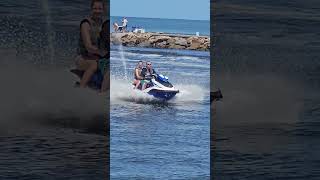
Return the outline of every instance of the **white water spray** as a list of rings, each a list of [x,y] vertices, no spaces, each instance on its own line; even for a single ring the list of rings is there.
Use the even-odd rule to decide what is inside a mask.
[[[145,104],[152,103],[158,101],[160,100],[158,99],[157,99],[152,96],[140,91],[141,90],[134,90],[133,87],[129,81],[130,80],[121,80],[114,78],[116,77],[111,77],[111,85],[110,96],[111,104],[120,104],[130,102],[147,103]],[[202,102],[205,100],[206,92],[208,95],[209,91],[210,90],[206,90],[202,87],[197,85],[183,85],[179,84],[175,86],[175,87],[181,91],[176,96],[176,97],[169,101],[169,102],[177,104],[192,103],[197,103]]]
[[[124,69],[124,76],[125,80],[128,80],[127,71],[126,59],[125,58],[122,44],[120,44],[119,47],[120,58],[122,62]]]
[[[49,9],[48,0],[44,0],[39,2],[43,5],[42,6],[43,12],[46,18],[46,26],[47,36],[48,44],[49,58],[50,58],[49,62],[52,64],[53,64],[54,58],[54,54],[53,39],[54,34],[53,33],[51,30],[52,29],[51,22],[51,17]]]

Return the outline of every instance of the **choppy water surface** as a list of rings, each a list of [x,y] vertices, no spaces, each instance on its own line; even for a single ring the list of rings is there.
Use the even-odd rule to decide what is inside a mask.
[[[215,179],[319,179],[320,175],[319,166],[320,158],[319,153],[320,147],[318,141],[320,133],[319,115],[320,111],[319,84],[320,76],[319,45],[320,39],[318,31],[320,26],[319,19],[319,1],[295,1],[285,2],[249,1],[243,0],[238,2],[219,2],[215,8],[217,17],[216,26],[217,34],[216,69],[215,88],[220,87],[224,94],[224,100],[215,104],[212,108],[215,112],[212,153],[213,159],[212,174]]]
[[[114,46],[111,52],[111,73],[113,77],[111,79],[111,145],[111,177],[115,179],[186,179],[190,178],[201,179],[209,179],[209,165],[210,161],[209,150],[209,75],[209,52],[182,51],[151,49],[127,48]],[[160,102],[138,91],[134,91],[131,83],[133,79],[133,70],[139,60],[150,60],[158,73],[162,73],[168,76],[173,85],[177,87],[181,93],[176,96],[176,98],[168,102]]]
[[[88,12],[90,3],[74,1],[7,1],[0,1],[0,32],[1,36],[0,43],[0,54],[1,58],[0,77],[2,84],[0,92],[1,105],[0,120],[0,179],[106,179],[108,175],[108,143],[106,114],[107,116],[106,98],[98,96],[96,92],[85,89],[74,89],[73,84],[76,79],[68,70],[74,66],[74,60],[78,39],[79,22]]]

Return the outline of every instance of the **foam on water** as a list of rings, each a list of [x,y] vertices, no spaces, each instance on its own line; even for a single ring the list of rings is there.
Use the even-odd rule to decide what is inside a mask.
[[[177,60],[189,61],[200,62],[204,60],[198,57],[188,56],[179,56],[181,57],[176,57]]]
[[[111,104],[119,104],[124,103],[127,101],[139,103],[147,103],[145,104],[151,103],[164,102],[161,100],[157,99],[152,96],[142,92],[138,90],[133,89],[133,87],[132,82],[126,79],[122,79],[113,77],[112,79],[111,77],[111,85],[110,96]],[[171,100],[167,102],[169,103],[173,103],[177,104],[184,103],[198,103],[204,101],[206,93],[210,91],[198,85],[190,85],[176,84],[178,85],[174,85],[177,90],[178,88],[180,92]]]
[[[107,113],[107,97],[103,96],[99,96],[97,92],[89,89],[73,88],[74,81],[79,80],[67,70],[47,70],[34,69],[30,67],[15,67],[14,70],[11,66],[4,69],[2,69],[0,74],[2,82],[7,82],[5,86],[3,86],[0,96],[2,100],[1,107],[4,113],[0,113],[1,124],[12,126],[21,126],[21,124],[28,124],[30,119],[37,121],[61,120],[68,119],[76,119],[84,123],[91,121],[94,116],[102,116]]]
[[[127,77],[127,71],[126,73],[127,67],[126,60],[124,55],[123,46],[121,45],[119,46],[120,58],[122,62],[125,75],[126,79]]]
[[[158,54],[143,54],[131,52],[125,52],[124,55],[129,56],[134,56],[145,57],[149,57],[147,58],[152,57],[162,57],[162,55]]]

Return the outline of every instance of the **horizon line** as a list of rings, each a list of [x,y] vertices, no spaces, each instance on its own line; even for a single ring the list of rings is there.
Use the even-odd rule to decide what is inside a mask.
[[[123,17],[138,18],[142,18],[157,19],[164,19],[179,20],[187,20],[202,21],[210,21],[210,17],[209,19],[190,19],[174,18],[168,18],[152,17],[147,17],[131,16],[115,15],[110,15],[110,17]]]

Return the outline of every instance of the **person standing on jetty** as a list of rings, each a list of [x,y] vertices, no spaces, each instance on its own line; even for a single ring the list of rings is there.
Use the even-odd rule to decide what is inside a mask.
[[[126,32],[127,28],[127,25],[128,21],[126,17],[124,17],[122,21],[122,32]]]
[[[101,39],[107,39],[100,37],[103,29],[109,29],[108,21],[104,21],[103,15],[104,15],[106,10],[104,0],[91,0],[91,15],[82,20],[80,24],[80,30],[79,47],[78,51],[79,55],[76,60],[76,65],[78,69],[84,71],[84,74],[80,81],[80,87],[85,88],[93,75],[98,69],[98,64],[104,63],[100,60],[107,61],[109,60],[105,58],[108,56],[109,51],[105,45],[105,47],[101,46]],[[103,82],[103,86],[101,92],[106,90],[106,82]],[[106,77],[105,74],[104,72],[103,76]]]

